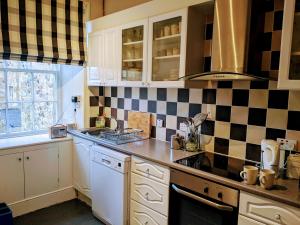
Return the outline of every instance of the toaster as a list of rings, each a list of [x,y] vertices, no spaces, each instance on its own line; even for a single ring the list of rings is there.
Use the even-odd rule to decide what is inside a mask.
[[[58,138],[62,138],[67,136],[67,127],[63,125],[59,124],[52,126],[49,128],[49,136],[51,139]]]

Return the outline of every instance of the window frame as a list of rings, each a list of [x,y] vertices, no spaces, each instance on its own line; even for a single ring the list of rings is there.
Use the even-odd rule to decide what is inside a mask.
[[[53,113],[53,124],[55,124],[58,120],[61,109],[61,103],[60,99],[61,99],[60,83],[59,74],[61,69],[58,64],[56,70],[44,70],[30,69],[10,68],[6,66],[2,67],[0,67],[0,72],[3,72],[5,84],[5,102],[0,102],[5,105],[5,120],[6,124],[5,129],[5,133],[0,133],[0,139],[14,137],[27,136],[46,133],[48,132],[48,128],[39,130],[34,130],[34,129],[27,131],[21,131],[15,132],[9,131],[8,122],[8,106],[9,104],[18,103],[22,104],[22,103],[27,101],[11,101],[9,100],[8,91],[8,73],[11,72],[17,72],[30,73],[32,77],[31,81],[33,85],[32,86],[32,100],[27,102],[29,103],[42,102],[51,102],[55,105],[55,109]],[[54,74],[55,78],[54,96],[55,100],[48,100],[36,101],[34,97],[34,81],[33,77],[35,73],[37,73]],[[34,121],[31,126],[34,127]]]

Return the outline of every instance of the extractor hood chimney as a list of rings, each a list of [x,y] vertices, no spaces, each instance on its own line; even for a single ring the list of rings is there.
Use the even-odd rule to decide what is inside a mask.
[[[247,80],[262,79],[266,80],[266,78],[256,76],[247,73],[248,50],[251,16],[251,6],[252,0],[215,0],[214,15],[214,22],[212,46],[211,72],[188,75],[179,79],[190,80]]]

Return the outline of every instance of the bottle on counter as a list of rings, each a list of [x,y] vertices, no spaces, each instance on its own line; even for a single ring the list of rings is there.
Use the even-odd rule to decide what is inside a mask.
[[[96,127],[97,128],[105,128],[105,115],[100,116],[99,114],[96,120],[96,125],[95,123]]]

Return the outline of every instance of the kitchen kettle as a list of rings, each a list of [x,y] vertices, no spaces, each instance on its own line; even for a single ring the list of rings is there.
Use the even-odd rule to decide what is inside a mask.
[[[272,140],[267,140],[265,139],[261,141],[262,160],[262,168],[265,169],[269,169],[274,170],[276,174],[278,174],[279,168],[279,160],[280,152],[279,145],[276,141]]]

